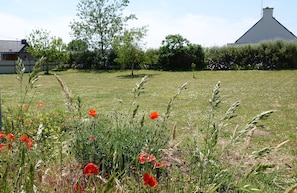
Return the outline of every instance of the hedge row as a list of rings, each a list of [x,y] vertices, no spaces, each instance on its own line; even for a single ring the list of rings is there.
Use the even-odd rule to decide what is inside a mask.
[[[266,70],[275,69],[273,70],[286,69],[297,69],[297,42],[288,42],[277,40],[273,41],[264,42],[257,44],[237,46],[213,47],[214,48],[205,49],[205,61],[208,69],[213,70],[250,70],[255,69]]]

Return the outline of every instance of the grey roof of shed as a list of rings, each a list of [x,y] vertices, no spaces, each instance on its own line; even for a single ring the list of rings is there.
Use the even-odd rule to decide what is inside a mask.
[[[0,40],[0,53],[16,53],[23,52],[26,46],[27,48],[28,44],[26,43],[24,44],[23,45],[21,40],[17,41],[18,40]]]

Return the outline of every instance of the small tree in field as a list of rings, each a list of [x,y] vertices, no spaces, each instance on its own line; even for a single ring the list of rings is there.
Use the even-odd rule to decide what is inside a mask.
[[[72,22],[71,22],[70,26],[73,32],[73,35],[78,39],[82,39],[87,41],[91,49],[95,50],[97,54],[97,61],[94,67],[97,68],[106,67],[110,50],[114,41],[114,38],[121,34],[122,34],[125,24],[128,20],[137,18],[133,15],[123,16],[123,12],[124,8],[128,6],[129,2],[128,0],[80,0],[77,6],[77,15],[80,19]]]
[[[58,37],[51,37],[49,32],[46,30],[40,29],[38,30],[33,30],[33,31],[28,37],[29,46],[27,50],[31,55],[37,59],[40,59],[41,57],[45,57],[47,58],[46,67],[46,74],[50,73],[49,72],[48,62],[56,62],[58,63],[67,61],[68,57],[68,56],[65,51],[66,51],[66,44],[64,44],[62,39]]]
[[[123,35],[116,38],[113,44],[113,48],[117,57],[114,62],[120,63],[123,69],[130,65],[131,67],[131,73],[132,77],[134,74],[134,70],[135,64],[138,64],[144,60],[144,53],[141,49],[141,40],[145,35],[146,31],[145,27],[141,28],[134,29],[128,30],[126,30]]]

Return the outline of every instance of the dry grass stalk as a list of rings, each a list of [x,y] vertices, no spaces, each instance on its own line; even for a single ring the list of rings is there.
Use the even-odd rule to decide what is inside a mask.
[[[73,109],[73,97],[70,91],[67,86],[63,81],[58,75],[54,74],[59,83],[62,88],[63,93],[65,97],[66,102],[65,103],[66,107],[69,109]]]
[[[297,184],[296,184],[292,186],[285,191],[285,193],[294,193],[294,192],[297,188]]]
[[[250,147],[250,143],[253,135],[254,135],[254,130],[255,132],[256,128],[255,126],[254,128],[247,132],[246,137],[245,143],[247,148]]]

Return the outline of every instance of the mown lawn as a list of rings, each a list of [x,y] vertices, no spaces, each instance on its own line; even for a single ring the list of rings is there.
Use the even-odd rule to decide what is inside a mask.
[[[188,81],[187,87],[174,102],[170,120],[171,126],[176,125],[176,138],[183,140],[194,135],[196,131],[206,127],[210,108],[208,101],[211,96],[212,90],[216,83],[221,82],[221,101],[217,119],[224,114],[231,105],[237,101],[241,102],[237,112],[238,116],[227,125],[221,133],[226,139],[230,138],[235,127],[242,128],[255,116],[267,110],[276,110],[273,114],[267,119],[259,129],[262,133],[253,137],[251,143],[253,147],[276,146],[286,140],[290,140],[278,151],[277,156],[271,157],[282,167],[292,168],[295,173],[297,164],[294,158],[297,154],[296,148],[297,140],[297,71],[208,71],[186,72],[168,72],[141,70],[135,72],[135,76],[131,77],[129,71],[103,72],[85,72],[70,70],[56,73],[67,85],[76,100],[79,96],[82,106],[82,112],[88,112],[90,108],[96,109],[98,115],[112,112],[116,109],[125,111],[130,106],[133,96],[132,89],[144,76],[148,76],[144,91],[137,100],[139,111],[146,112],[156,111],[164,115],[170,98],[174,96],[181,85]],[[41,75],[36,92],[29,92],[30,96],[34,96],[31,104],[36,104],[40,101],[44,101],[46,108],[56,109],[61,112],[65,111],[64,97],[61,88],[54,75]],[[3,110],[19,103],[20,89],[16,74],[0,74],[0,87]]]

